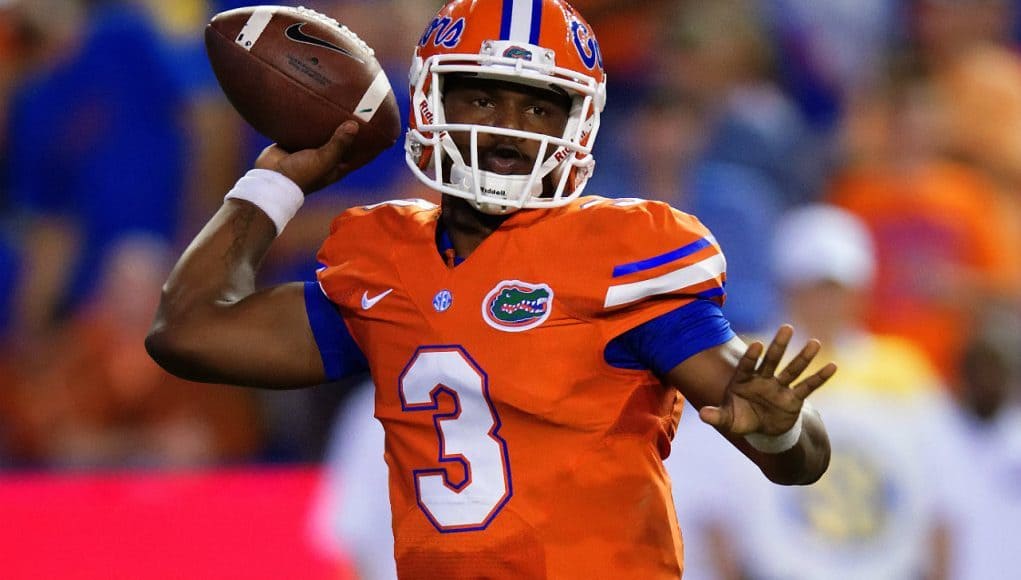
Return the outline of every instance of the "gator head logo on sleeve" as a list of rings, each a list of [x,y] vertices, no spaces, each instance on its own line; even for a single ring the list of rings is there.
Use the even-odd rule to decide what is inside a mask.
[[[508,332],[518,332],[531,329],[545,322],[551,312],[554,292],[547,284],[533,284],[516,280],[502,281],[486,295],[482,305],[483,318],[491,327]]]

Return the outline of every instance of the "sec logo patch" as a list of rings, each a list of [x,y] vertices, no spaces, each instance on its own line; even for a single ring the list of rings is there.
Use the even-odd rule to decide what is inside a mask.
[[[507,280],[499,283],[486,295],[482,305],[482,314],[485,321],[493,328],[507,332],[520,332],[537,327],[549,318],[552,308],[554,293],[551,287],[546,284],[534,284],[517,280]]]
[[[433,306],[436,311],[441,313],[446,311],[451,307],[453,298],[452,293],[448,290],[442,290],[434,296],[433,302]]]

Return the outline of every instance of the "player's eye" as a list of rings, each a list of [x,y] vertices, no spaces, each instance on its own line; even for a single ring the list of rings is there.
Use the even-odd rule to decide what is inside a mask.
[[[471,101],[474,106],[481,108],[491,108],[495,106],[495,101],[491,98],[487,96],[478,96]]]

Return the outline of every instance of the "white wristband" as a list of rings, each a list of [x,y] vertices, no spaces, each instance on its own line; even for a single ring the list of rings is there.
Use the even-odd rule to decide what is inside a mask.
[[[776,454],[786,451],[794,447],[800,438],[803,428],[803,418],[806,413],[811,412],[813,408],[808,401],[803,401],[803,405],[794,425],[784,433],[773,436],[756,433],[752,433],[744,436],[746,440],[751,446],[757,450],[765,453]]]
[[[265,169],[252,169],[245,174],[226,195],[224,200],[233,199],[245,200],[253,204],[266,214],[275,224],[278,237],[300,208],[304,200],[304,195],[300,187],[289,178],[278,172]]]

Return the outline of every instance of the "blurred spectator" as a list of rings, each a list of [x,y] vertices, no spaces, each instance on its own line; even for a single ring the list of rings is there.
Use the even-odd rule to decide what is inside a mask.
[[[222,197],[247,165],[244,153],[244,128],[242,119],[229,103],[220,89],[206,55],[204,36],[205,25],[212,14],[207,0],[178,0],[174,2],[155,0],[130,0],[147,8],[164,39],[169,69],[185,98],[183,118],[187,152],[181,221],[178,240],[190,240],[222,202]]]
[[[956,412],[949,420],[950,429],[956,437],[940,439],[939,445],[948,460],[942,465],[939,484],[948,490],[952,537],[951,579],[956,580],[1006,580],[1016,577],[1021,561],[1016,539],[1021,536],[1021,406],[1019,400],[1017,353],[1020,346],[1017,319],[999,315],[983,323],[978,340],[973,341],[964,353],[962,390]]]
[[[983,44],[958,54],[936,77],[936,87],[942,106],[946,108],[947,122],[945,140],[948,152],[981,168],[1008,190],[1010,196],[1017,197],[1021,188],[1021,61],[1016,52],[1003,45]]]
[[[776,188],[777,203],[782,208],[816,199],[819,195],[826,152],[818,143],[799,112],[777,82],[777,58],[757,4],[747,0],[695,0],[679,4],[666,22],[659,66],[653,74],[662,75],[658,85],[679,94],[692,95],[700,105],[708,137],[706,161],[740,165],[758,172]]]
[[[813,486],[786,488],[769,484],[732,448],[699,422],[695,410],[688,408],[675,439],[674,452],[666,462],[673,478],[675,499],[689,557],[687,573],[693,578],[816,580],[837,579],[901,580],[907,578],[947,578],[947,547],[942,498],[933,482],[941,477],[941,462],[948,459],[947,450],[932,443],[944,440],[939,421],[948,404],[925,357],[905,340],[866,333],[861,324],[862,303],[872,299],[869,289],[875,268],[871,241],[864,225],[850,214],[830,206],[814,205],[794,210],[779,223],[773,262],[781,279],[789,317],[797,332],[787,355],[794,356],[809,337],[819,337],[824,345],[823,360],[836,360],[841,370],[813,398],[830,435],[833,453],[829,471]]]
[[[1009,0],[908,0],[907,4],[907,34],[922,54],[927,68],[934,71],[949,65],[959,57],[974,48],[989,44],[1005,46],[1011,42],[1013,14],[1016,10],[1015,3]]]
[[[897,0],[761,0],[778,54],[778,73],[783,87],[792,97],[815,130],[827,137],[838,127],[848,98],[863,90],[867,90],[878,81],[881,73],[876,66],[896,44],[902,33],[904,2]]]
[[[1018,9],[1016,2],[1001,0],[964,0],[957,2],[937,2],[930,0],[916,0],[914,16],[914,32],[920,60],[932,80],[934,98],[941,109],[943,121],[939,137],[948,155],[961,160],[984,172],[995,188],[1000,202],[995,210],[1011,228],[1006,232],[1016,246],[1021,245],[1021,59],[1011,35],[1011,24]],[[1021,302],[1016,289],[1013,298],[1016,308]],[[1014,255],[1009,260],[1016,264],[1021,263],[1021,257]]]
[[[846,125],[847,166],[833,181],[831,199],[864,219],[876,241],[878,264],[875,292],[867,317],[871,330],[907,337],[923,348],[951,387],[955,389],[960,356],[976,322],[988,308],[997,306],[1017,291],[1019,242],[1017,227],[992,181],[980,169],[949,158],[942,128],[948,124],[947,109],[940,107],[930,78],[910,62],[893,67],[891,79],[883,89],[857,104]]]
[[[118,239],[130,232],[145,232],[171,241],[177,232],[185,165],[185,143],[180,119],[183,96],[167,62],[161,38],[143,12],[118,2],[89,3],[90,13],[73,37],[52,39],[58,55],[18,86],[10,114],[7,162],[13,206],[28,219],[24,241],[27,257],[18,311],[26,338],[74,311],[93,291],[107,251]],[[65,2],[51,10],[63,14]]]
[[[29,65],[33,55],[38,48],[37,34],[19,4],[24,0],[2,0],[0,4],[0,111],[7,110],[12,91],[23,70]],[[6,116],[0,116],[0,150],[5,149],[6,128]]]
[[[166,242],[148,237],[126,237],[112,247],[102,272],[99,291],[51,341],[45,366],[22,368],[16,382],[5,387],[14,393],[2,411],[8,438],[6,451],[22,465],[52,467],[189,467],[254,459],[262,447],[254,396],[244,389],[193,384],[170,376],[156,365],[146,353],[141,339],[149,326],[162,283],[173,260]]]
[[[8,0],[0,2],[0,160],[9,157],[8,111],[14,91],[23,76],[37,67],[42,60],[53,57],[54,39],[64,39],[73,34],[77,13],[74,4],[45,20],[45,35],[41,28],[44,23],[40,15],[53,6],[47,1]],[[0,162],[0,345],[7,339],[8,332],[15,319],[17,289],[21,276],[23,250],[19,241],[19,225],[10,210],[9,174],[10,170],[6,163]]]
[[[912,4],[912,45],[922,68],[931,79],[933,99],[940,112],[938,140],[948,156],[961,160],[983,172],[990,180],[999,195],[999,204],[994,211],[1001,214],[1011,229],[1007,231],[1015,246],[1021,245],[1021,64],[1011,26],[1019,10],[1016,2],[1005,0],[963,0],[956,2],[939,2],[932,0],[916,0]],[[1009,260],[1021,264],[1021,257],[1014,255]],[[1018,297],[1015,289],[1015,306]]]

